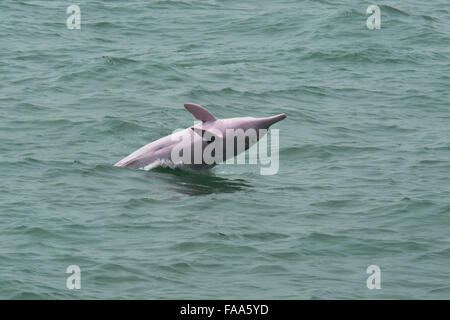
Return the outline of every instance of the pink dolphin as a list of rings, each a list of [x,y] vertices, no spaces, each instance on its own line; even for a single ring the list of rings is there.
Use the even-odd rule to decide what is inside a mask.
[[[145,169],[164,164],[180,164],[189,167],[203,167],[206,165],[214,165],[235,156],[251,147],[254,144],[265,134],[270,126],[287,117],[284,113],[272,117],[262,118],[245,117],[222,119],[217,119],[206,109],[202,106],[190,103],[183,104],[184,106],[196,119],[203,122],[159,139],[144,146],[118,162],[114,165],[120,167],[128,167],[138,169]],[[220,142],[220,147],[211,153],[214,156],[216,152],[218,156],[211,161],[211,159],[205,159],[205,150],[213,142]],[[239,145],[234,143],[240,136],[235,132],[244,133],[244,144]],[[246,134],[252,131],[257,135]],[[231,144],[232,150],[226,150]]]

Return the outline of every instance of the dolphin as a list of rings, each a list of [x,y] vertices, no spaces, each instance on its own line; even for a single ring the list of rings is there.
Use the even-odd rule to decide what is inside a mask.
[[[199,105],[191,103],[185,103],[184,106],[195,118],[201,122],[195,125],[179,131],[150,143],[142,147],[116,163],[114,166],[138,169],[148,169],[162,165],[179,165],[191,168],[210,167],[222,162],[231,157],[235,156],[248,149],[267,133],[268,128],[275,123],[286,118],[286,114],[282,113],[274,116],[265,118],[243,117],[222,119],[218,119],[211,114],[207,109]],[[216,144],[216,149],[212,151],[213,161],[205,156],[204,150],[207,148],[211,149],[212,144]],[[244,144],[234,143],[238,139],[244,137]],[[254,135],[246,134],[253,130]]]

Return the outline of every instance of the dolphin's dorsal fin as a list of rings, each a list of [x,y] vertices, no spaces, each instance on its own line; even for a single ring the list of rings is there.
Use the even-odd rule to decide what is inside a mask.
[[[190,103],[185,103],[184,105],[187,110],[197,119],[203,122],[213,121],[217,120],[216,119],[208,110],[203,107],[202,106]]]

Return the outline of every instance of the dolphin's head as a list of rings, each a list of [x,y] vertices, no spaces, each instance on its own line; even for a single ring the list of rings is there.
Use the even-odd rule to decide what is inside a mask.
[[[248,117],[244,117],[224,119],[219,119],[215,125],[211,124],[211,126],[217,127],[223,132],[228,129],[231,130],[237,130],[241,129],[245,131],[250,130],[260,131],[261,130],[268,130],[270,126],[286,118],[286,114],[284,113],[270,117],[260,118]]]
[[[207,144],[217,139],[221,139],[224,149],[227,145],[227,141],[241,141],[242,143],[239,148],[239,143],[235,142],[234,145],[234,156],[246,150],[254,144],[266,134],[270,126],[286,118],[286,114],[282,113],[274,116],[262,118],[248,117],[244,117],[220,119],[215,118],[211,113],[204,108],[194,104],[189,103],[185,105],[186,109],[192,113],[197,119],[203,122],[190,128],[202,137],[203,137]]]
[[[262,118],[246,117],[219,119],[215,118],[208,110],[201,106],[194,104],[190,103],[186,103],[185,106],[187,110],[193,114],[195,118],[202,121],[202,124],[198,125],[205,130],[214,129],[219,132],[223,135],[225,135],[226,130],[237,130],[241,129],[245,131],[251,129],[259,131],[259,130],[263,129],[267,130],[272,125],[286,118],[286,114],[282,113],[274,116]]]

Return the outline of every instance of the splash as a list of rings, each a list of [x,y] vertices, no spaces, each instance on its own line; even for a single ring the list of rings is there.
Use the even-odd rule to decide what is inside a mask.
[[[171,161],[172,160],[164,159],[156,159],[155,161],[141,168],[142,170],[149,171],[153,169],[158,167],[175,169],[176,168],[180,168],[185,167],[181,164],[176,164]]]

